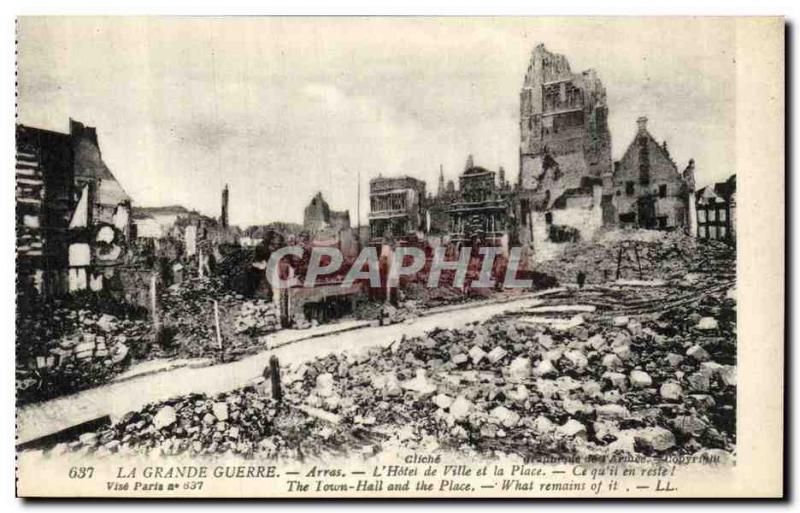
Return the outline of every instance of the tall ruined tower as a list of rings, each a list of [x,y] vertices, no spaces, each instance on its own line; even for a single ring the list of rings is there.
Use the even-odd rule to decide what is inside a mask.
[[[567,189],[581,186],[584,177],[599,178],[612,169],[611,143],[607,120],[606,92],[594,69],[574,74],[565,56],[549,52],[543,44],[538,44],[533,51],[520,95],[520,187],[532,194],[539,209],[546,208]]]
[[[229,189],[226,183],[222,191],[221,202],[221,214],[220,221],[222,228],[227,229],[229,225]]]

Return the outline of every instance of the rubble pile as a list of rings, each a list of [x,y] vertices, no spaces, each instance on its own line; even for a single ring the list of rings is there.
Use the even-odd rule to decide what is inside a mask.
[[[438,287],[430,288],[426,284],[416,283],[409,283],[402,291],[405,299],[417,309],[428,309],[489,299],[512,298],[530,291],[520,289],[474,288],[469,287],[464,290],[442,283]]]
[[[433,288],[429,287],[424,283],[410,283],[403,291],[408,297],[414,299],[427,308],[460,303],[467,301],[468,297],[461,289],[449,286],[445,282],[438,287]]]
[[[16,385],[18,402],[24,403],[70,393],[104,382],[125,369],[133,358],[139,358],[149,352],[151,329],[149,322],[141,311],[107,301],[103,310],[98,301],[88,302],[79,297],[69,301],[55,301],[47,308],[37,308],[36,313],[30,312],[19,316],[18,320]]]
[[[430,444],[431,440],[460,451],[517,453],[524,457],[550,454],[627,452],[651,455],[669,453],[691,454],[708,449],[732,451],[735,443],[735,301],[722,294],[705,298],[697,308],[669,311],[653,318],[602,317],[589,313],[574,315],[562,324],[540,322],[528,314],[502,318],[469,329],[435,331],[422,338],[398,341],[386,350],[376,350],[361,358],[333,355],[305,366],[299,371],[304,377],[294,392],[310,406],[341,416],[342,422],[370,428],[390,436],[401,427],[406,436],[402,445]]]
[[[242,303],[239,311],[235,316],[233,320],[235,333],[256,336],[274,331],[280,328],[279,315],[279,311],[277,307],[273,302],[264,300],[255,300],[253,301],[246,301]]]
[[[155,450],[158,454],[171,455],[186,453],[194,455],[203,454],[233,453],[248,455],[256,453],[277,455],[286,450],[287,444],[278,432],[282,431],[298,441],[303,441],[303,419],[284,415],[277,422],[278,405],[258,392],[252,386],[238,391],[213,397],[201,395],[190,395],[177,400],[148,405],[140,411],[128,414],[113,426],[99,431],[86,433],[70,443],[60,443],[51,449],[50,453],[55,455],[71,452],[96,455],[149,453]],[[281,429],[282,423],[289,422],[289,430]]]
[[[57,300],[46,307],[41,306],[19,314],[17,324],[17,396],[21,403],[47,399],[67,394],[107,382],[124,370],[134,361],[178,357],[212,357],[219,360],[230,361],[264,348],[259,336],[280,328],[277,306],[265,300],[248,300],[223,288],[218,278],[189,278],[160,291],[158,298],[161,336],[155,337],[151,316],[146,310],[112,300],[79,295],[67,300]],[[221,346],[217,337],[214,300],[218,301]]]
[[[364,301],[358,302],[353,312],[354,319],[362,320],[371,320],[378,319],[381,314],[384,302],[381,300],[371,300],[369,301]]]
[[[165,331],[169,334],[161,347],[162,356],[197,357],[209,357],[229,362],[264,347],[255,335],[275,330],[279,327],[277,312],[271,304],[265,301],[249,301],[223,287],[221,280],[213,277],[194,277],[165,289],[159,296],[159,306]],[[216,300],[219,314],[219,340],[217,336],[217,325],[214,306]]]
[[[253,456],[367,452],[403,448],[428,452],[440,448],[490,457],[511,454],[527,457],[627,454],[654,455],[677,454],[712,455],[727,459],[735,448],[736,348],[735,294],[728,290],[703,296],[697,305],[678,307],[647,316],[608,316],[578,305],[556,308],[551,315],[523,310],[455,330],[434,330],[421,337],[397,340],[389,346],[355,354],[330,354],[282,372],[284,398],[280,407],[270,400],[266,382],[212,399],[193,395],[153,406],[128,416],[111,428],[64,446],[56,450],[143,451],[211,453],[231,451]]]
[[[262,459],[302,459],[308,457],[324,458],[329,455],[340,453],[344,447],[369,446],[374,437],[349,433],[336,426],[337,415],[324,416],[312,409],[307,412],[286,402],[280,403],[271,398],[263,379],[254,380],[254,384],[232,392],[210,397],[198,393],[176,399],[148,405],[140,411],[128,413],[117,424],[95,431],[85,433],[70,442],[60,443],[50,448],[48,454],[58,456],[67,452],[102,457],[114,454],[134,455],[138,454],[171,456],[185,454],[193,456],[205,455],[210,456],[231,454]]]
[[[250,267],[254,259],[253,251],[240,248],[229,248],[216,265],[215,272],[227,289],[232,290],[240,291],[246,288],[242,282],[247,279],[245,270]]]
[[[647,230],[612,230],[601,233],[592,240],[566,245],[557,258],[537,265],[536,270],[555,277],[561,283],[575,283],[579,271],[585,274],[587,283],[596,284],[616,280],[619,270],[619,279],[630,280],[672,280],[681,278],[690,271],[730,275],[734,269],[729,264],[735,261],[735,249],[723,242],[697,240],[681,232],[671,232]]]

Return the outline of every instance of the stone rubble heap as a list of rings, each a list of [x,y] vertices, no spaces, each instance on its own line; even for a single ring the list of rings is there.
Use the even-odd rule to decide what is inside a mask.
[[[201,395],[190,395],[177,400],[149,405],[140,411],[128,414],[112,427],[96,432],[85,433],[76,440],[54,446],[49,453],[55,455],[71,452],[101,456],[112,454],[140,454],[154,451],[165,456],[186,453],[193,455],[231,452],[244,455],[275,453],[286,448],[286,441],[272,433],[284,422],[291,422],[292,428],[302,430],[302,422],[288,416],[277,417],[278,405],[258,392],[253,386],[238,391],[211,398]]]
[[[26,349],[31,353],[17,356],[17,398],[20,403],[48,398],[58,394],[69,393],[104,382],[126,368],[134,354],[138,356],[148,352],[151,329],[148,321],[134,316],[117,316],[86,308],[54,307],[48,311],[46,317],[29,318],[22,322],[21,331],[26,325],[31,329],[19,338],[27,339]]]
[[[265,382],[212,399],[192,396],[150,406],[92,437],[91,446],[77,440],[57,451],[115,450],[211,453],[231,451],[257,457],[359,452],[367,454],[399,447],[425,452],[441,448],[487,456],[514,454],[525,457],[626,454],[713,454],[727,459],[735,448],[736,349],[735,296],[731,291],[707,295],[696,305],[677,308],[649,316],[614,317],[590,312],[575,316],[565,328],[528,320],[532,315],[523,311],[457,330],[435,330],[422,337],[397,340],[387,348],[375,348],[359,354],[331,354],[283,372],[284,401],[280,407],[271,402]]]
[[[188,358],[209,357],[230,361],[264,348],[256,336],[279,329],[277,308],[267,301],[249,300],[223,287],[219,279],[207,277],[195,277],[166,289],[159,297],[159,301],[163,324],[171,340],[165,344],[168,355]],[[220,333],[222,340],[222,350],[217,339],[214,308],[214,301],[218,302]]]
[[[726,265],[733,259],[734,248],[724,242],[714,241],[699,241],[680,232],[670,232],[646,230],[613,230],[601,234],[594,239],[564,246],[564,250],[554,259],[541,263],[536,270],[554,277],[561,283],[576,283],[578,272],[584,272],[588,284],[606,283],[617,279],[618,270],[620,279],[668,280],[679,279],[688,273],[698,270],[720,274],[731,274],[735,271]]]
[[[44,400],[108,382],[128,367],[131,362],[162,358],[183,358],[206,357],[230,361],[265,348],[260,336],[280,329],[277,306],[265,300],[248,300],[223,288],[216,278],[189,278],[160,291],[158,301],[163,336],[155,337],[151,316],[148,312],[113,303],[103,304],[103,300],[65,302],[37,309],[36,313],[18,317],[17,358],[17,398],[20,403]],[[220,319],[220,334],[223,342],[221,350],[217,339],[213,303],[218,300]]]
[[[234,332],[238,334],[244,333],[255,336],[278,330],[280,328],[279,317],[279,309],[273,302],[264,300],[243,301],[237,315],[233,318]]]

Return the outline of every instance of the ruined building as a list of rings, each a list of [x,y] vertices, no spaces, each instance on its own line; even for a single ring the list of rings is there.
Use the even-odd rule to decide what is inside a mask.
[[[732,175],[728,180],[698,189],[695,194],[697,222],[697,237],[706,240],[720,240],[735,242],[736,238],[736,175]]]
[[[70,131],[74,146],[75,170],[75,182],[79,199],[69,225],[72,233],[69,255],[70,266],[69,275],[70,290],[92,289],[99,290],[104,287],[103,281],[113,277],[114,269],[123,263],[131,238],[131,200],[103,161],[97,138],[96,129],[71,120]]]
[[[561,243],[589,239],[602,227],[632,227],[650,229],[684,229],[692,232],[695,206],[691,196],[694,186],[694,167],[693,162],[681,173],[672,159],[665,143],[658,143],[648,131],[645,117],[639,118],[637,134],[620,161],[612,165],[611,146],[605,88],[593,69],[574,74],[565,56],[549,52],[541,43],[534,50],[521,92],[520,121],[521,137],[517,213],[519,239],[533,249],[534,260],[543,260],[553,257]]]
[[[426,185],[424,181],[409,176],[393,177],[379,177],[370,180],[370,211],[368,216],[371,242],[389,242],[395,240],[406,240],[419,237],[426,228],[426,214],[425,210],[426,190]]]
[[[533,248],[536,259],[549,259],[560,243],[591,237],[602,225],[603,180],[609,181],[612,168],[611,139],[607,121],[608,113],[605,88],[593,69],[574,74],[565,56],[549,52],[542,43],[534,48],[520,95],[520,163],[517,200],[515,207],[518,223],[517,234],[520,242]]]
[[[467,161],[464,172],[460,175],[458,193],[454,202],[450,204],[447,210],[449,217],[449,241],[455,244],[472,244],[509,245],[509,234],[515,232],[512,227],[515,223],[510,198],[510,188],[505,181],[504,172],[500,167],[500,182],[498,183],[496,173],[474,164],[471,154]]]
[[[70,120],[70,130],[68,134],[17,125],[17,239],[19,288],[24,292],[35,292],[50,295],[84,289],[101,290],[114,275],[115,268],[125,263],[131,237],[131,200],[102,159],[95,128]]]
[[[605,212],[610,219],[615,211],[617,225],[653,229],[689,229],[691,222],[690,214],[693,209],[694,169],[694,162],[690,161],[689,165],[681,174],[670,156],[666,142],[660,143],[647,131],[647,117],[640,117],[637,121],[637,133],[621,160],[615,164],[611,188],[613,211]]]
[[[313,234],[328,228],[332,228],[338,230],[350,228],[350,220],[349,211],[336,211],[332,210],[327,202],[323,197],[322,193],[318,192],[306,207],[304,211],[304,221],[303,226],[305,230]]]
[[[357,242],[356,235],[352,229],[348,210],[340,211],[332,210],[327,202],[323,197],[322,193],[318,192],[304,209],[304,219],[303,228],[309,234],[311,242],[318,245],[337,245],[346,256],[357,252]]]
[[[16,125],[16,256],[17,286],[21,301],[35,293],[50,295],[55,294],[67,288],[66,275],[69,240],[68,233],[69,218],[74,207],[74,170],[72,141],[68,134]]]
[[[565,56],[549,52],[542,43],[534,49],[520,95],[520,132],[521,136],[519,180],[520,187],[536,210],[547,210],[565,191],[581,187],[583,179],[587,177],[598,179],[612,170],[611,141],[607,120],[608,113],[605,88],[594,70],[587,70],[580,73],[573,73]]]

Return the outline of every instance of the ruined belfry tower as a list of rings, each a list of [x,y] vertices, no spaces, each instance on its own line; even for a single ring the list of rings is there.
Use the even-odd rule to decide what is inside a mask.
[[[607,121],[608,111],[605,88],[594,70],[587,70],[580,73],[573,73],[565,56],[548,51],[542,43],[534,48],[521,92],[520,105],[520,128],[521,134],[519,183],[537,210],[547,210],[553,202],[568,190],[585,186],[612,171],[611,142]]]

